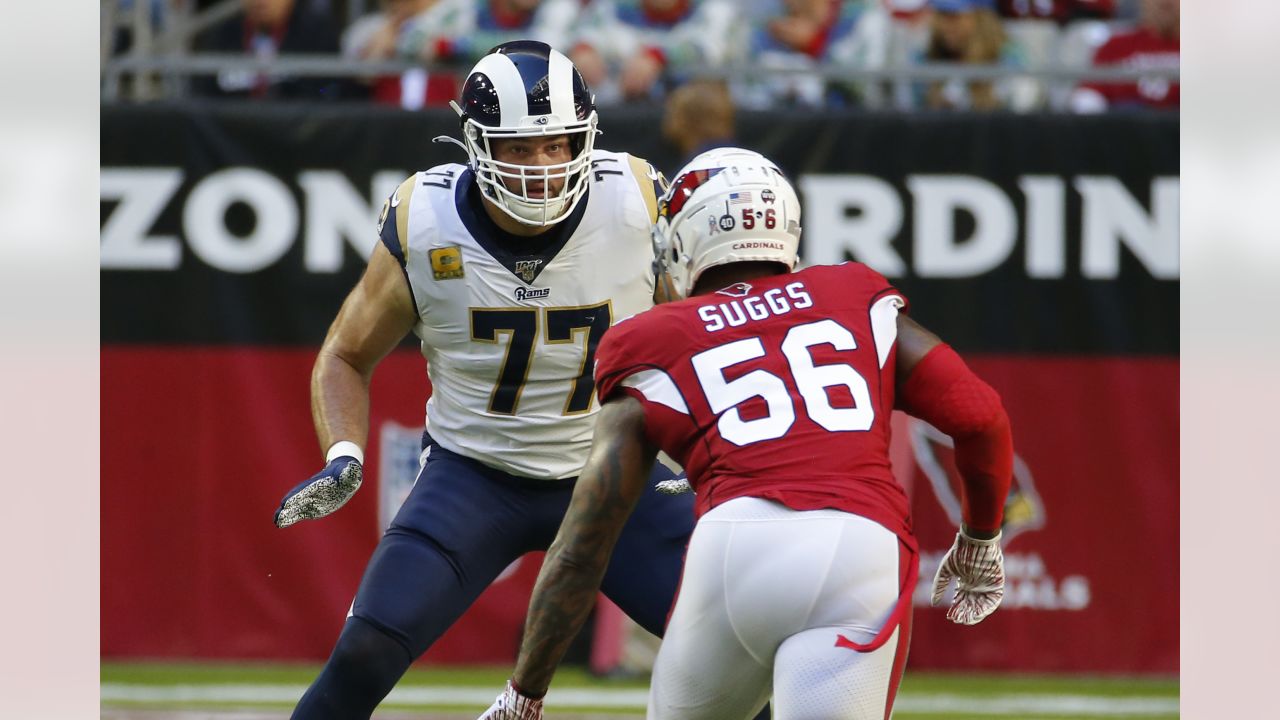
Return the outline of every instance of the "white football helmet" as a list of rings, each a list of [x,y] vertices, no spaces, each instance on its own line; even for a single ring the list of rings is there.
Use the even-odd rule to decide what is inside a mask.
[[[462,120],[463,141],[477,182],[484,195],[506,214],[525,225],[545,226],[554,224],[570,214],[587,191],[591,169],[591,154],[598,128],[593,96],[576,68],[566,56],[542,42],[519,40],[496,46],[474,66],[464,85],[460,103],[450,103]],[[494,160],[491,145],[493,139],[563,135],[567,135],[574,157],[566,163],[544,166],[521,165]],[[529,195],[531,181],[548,190],[542,197]],[[559,180],[565,183],[559,192],[553,196],[548,189]],[[516,190],[510,189],[504,180],[516,180]]]
[[[675,290],[686,298],[703,272],[711,267],[734,262],[769,261],[781,263],[791,270],[797,262],[801,209],[796,193],[779,168],[761,154],[745,149],[728,147],[711,150],[699,155],[681,169],[659,202],[657,222],[653,231],[656,271],[669,273]]]

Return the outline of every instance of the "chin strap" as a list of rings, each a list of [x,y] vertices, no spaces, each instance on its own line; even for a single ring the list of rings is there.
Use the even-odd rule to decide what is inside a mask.
[[[544,205],[536,205],[514,198],[506,198],[505,208],[502,203],[498,203],[506,213],[518,221],[534,227],[546,227],[556,224],[569,215],[563,211],[569,201],[562,196]],[[520,215],[516,208],[526,209],[533,215],[541,215],[543,219],[537,219]],[[554,205],[555,212],[550,212]]]

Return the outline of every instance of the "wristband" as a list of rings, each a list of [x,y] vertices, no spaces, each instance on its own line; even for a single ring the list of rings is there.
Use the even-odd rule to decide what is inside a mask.
[[[965,533],[963,527],[959,532],[966,542],[972,545],[987,547],[993,545],[999,545],[1002,537],[1002,531],[998,531],[994,537],[986,539],[975,538]]]
[[[517,684],[513,677],[509,678],[509,683],[513,691],[520,696],[529,700],[540,701],[545,697],[545,693],[536,697],[523,689]]]
[[[349,456],[353,457],[362,465],[364,460],[363,451],[358,445],[352,442],[344,440],[334,443],[329,449],[326,455],[326,463],[332,462],[336,458],[344,456]]]

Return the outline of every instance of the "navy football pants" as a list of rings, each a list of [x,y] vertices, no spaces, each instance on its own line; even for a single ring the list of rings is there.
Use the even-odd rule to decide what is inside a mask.
[[[546,481],[515,477],[434,445],[414,487],[373,554],[356,595],[351,615],[327,664],[294,711],[293,718],[367,718],[411,664],[456,621],[501,571],[526,552],[545,550],[553,540],[569,504],[575,480]],[[638,624],[660,636],[678,587],[686,545],[694,525],[693,494],[670,496],[653,491],[653,484],[674,474],[656,462],[650,484],[621,534],[603,580],[602,591]]]

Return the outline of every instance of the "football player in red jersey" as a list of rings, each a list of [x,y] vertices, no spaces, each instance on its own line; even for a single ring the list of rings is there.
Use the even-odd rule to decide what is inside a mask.
[[[680,301],[663,304],[614,326],[599,346],[595,376],[602,409],[589,459],[536,585],[514,676],[484,718],[537,718],[556,665],[587,616],[613,545],[648,477],[647,470],[660,448],[682,463],[696,496],[697,525],[689,545],[682,583],[653,672],[648,708],[649,718],[750,718],[771,698],[780,717],[888,718],[906,657],[912,595],[919,563],[905,494],[890,472],[890,411],[904,409],[953,437],[964,484],[963,523],[934,580],[933,603],[940,601],[952,577],[958,584],[947,618],[971,626],[996,610],[1004,591],[999,525],[1012,471],[1012,441],[1008,419],[996,391],[974,375],[952,349],[906,316],[906,298],[875,271],[854,262],[795,271],[801,206],[790,184],[772,162],[752,151],[724,147],[700,155],[682,170],[660,203],[655,243],[659,269]]]

